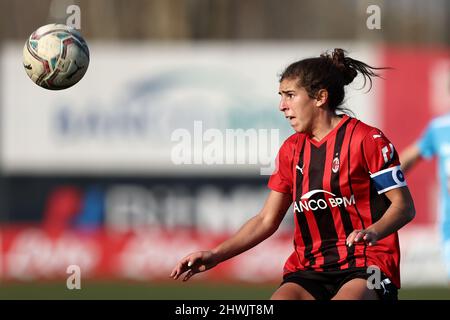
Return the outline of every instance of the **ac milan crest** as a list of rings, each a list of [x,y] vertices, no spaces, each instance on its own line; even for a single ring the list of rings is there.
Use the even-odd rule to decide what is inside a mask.
[[[333,173],[337,173],[339,169],[339,164],[340,164],[338,156],[337,156],[333,159],[332,164],[332,171]]]

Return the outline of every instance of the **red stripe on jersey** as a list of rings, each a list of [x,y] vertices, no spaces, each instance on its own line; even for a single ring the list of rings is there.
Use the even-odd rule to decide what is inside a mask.
[[[295,227],[294,236],[294,252],[287,261],[285,266],[285,270],[290,270],[305,269],[305,244],[303,240],[303,235],[300,228],[298,219],[295,215],[296,215],[296,211],[294,210],[294,223]],[[292,198],[294,203],[297,193],[302,191],[300,186],[300,190],[297,190],[297,174],[298,166],[303,168],[303,159],[304,151],[305,135],[296,135],[299,137],[296,142],[296,146],[294,152],[294,160],[292,164],[292,177],[294,177],[293,190]],[[301,164],[298,162],[300,160]],[[301,178],[303,179],[303,175]]]
[[[355,195],[355,203],[357,196],[351,188],[349,178],[350,177],[349,172],[352,174],[354,172],[354,168],[352,168],[352,161],[356,160],[350,156],[356,154],[351,149],[353,145],[352,143],[354,131],[358,121],[354,119],[351,119],[347,127],[341,150],[341,162],[339,178],[339,183],[341,194],[348,195]],[[349,248],[347,246],[347,256],[346,258],[351,266],[364,266],[365,263],[364,248],[359,245],[354,245]],[[351,230],[346,230],[346,235],[347,235],[356,229],[362,229],[362,220],[359,216],[356,206],[349,206],[344,209],[348,212],[352,226]]]
[[[306,140],[305,142],[303,160],[304,160],[303,164],[302,173],[303,171],[302,194],[303,194],[309,191],[309,175],[304,173],[310,172],[309,171],[310,164],[311,150],[311,145]]]
[[[308,260],[307,265],[308,267],[317,266],[316,261],[316,256],[318,251],[320,247],[320,236],[316,222],[312,212],[301,212],[297,214],[302,215],[306,220],[310,235],[312,243],[307,244],[304,252],[306,260]],[[302,173],[303,177],[302,188],[302,195],[309,191],[309,175],[305,173],[309,172],[310,167],[311,149],[311,145],[306,139],[304,149]],[[323,262],[322,258],[320,262]]]
[[[340,212],[338,207],[333,207],[331,211],[336,232],[338,236],[336,240],[336,245],[339,256],[338,260],[335,262],[343,268],[347,268],[349,263],[346,263],[347,254],[347,250],[345,246],[345,242],[346,234],[343,225]],[[327,147],[327,150],[325,163],[326,163],[324,170],[323,187],[324,190],[332,190],[331,186],[331,182],[334,159],[337,155],[335,153],[336,139],[332,139]],[[328,202],[330,202],[329,199],[333,197],[325,193],[325,197],[328,198]],[[340,161],[339,164],[340,167]]]
[[[348,120],[337,133],[335,143],[334,151],[335,155],[339,160],[338,172],[334,173],[332,176],[331,184],[332,192],[336,194],[337,196],[342,198],[342,194],[351,196],[350,189],[345,192],[341,188],[342,185],[346,185],[346,180],[341,177],[348,177],[348,169],[347,164],[349,140],[345,141],[345,138],[349,136],[349,131],[352,127],[351,120]],[[351,267],[355,267],[356,263],[354,259],[354,246],[349,248],[346,244],[346,239],[354,229],[350,214],[348,210],[342,206],[338,206],[339,215],[340,219],[338,220],[341,224],[343,231],[340,235],[337,245],[342,258],[338,263],[341,269],[345,269]]]

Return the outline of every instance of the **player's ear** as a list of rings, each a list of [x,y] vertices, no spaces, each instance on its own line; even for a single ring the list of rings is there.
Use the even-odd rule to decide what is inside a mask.
[[[316,105],[317,107],[321,107],[325,105],[327,103],[328,99],[328,91],[325,89],[321,89],[317,92],[316,97]]]

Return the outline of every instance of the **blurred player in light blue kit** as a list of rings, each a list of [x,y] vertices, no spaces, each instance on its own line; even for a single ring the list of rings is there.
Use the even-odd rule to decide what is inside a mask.
[[[420,161],[424,159],[429,159],[435,156],[438,158],[440,191],[439,215],[438,219],[440,227],[443,255],[447,273],[447,278],[450,282],[450,113],[433,119],[428,125],[425,131],[422,135],[419,140],[414,143],[404,150],[400,156],[403,172],[407,172],[412,167]]]

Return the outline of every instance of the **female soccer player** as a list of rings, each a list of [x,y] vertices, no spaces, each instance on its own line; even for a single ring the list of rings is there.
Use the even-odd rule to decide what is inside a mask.
[[[403,151],[400,155],[402,162],[402,170],[406,173],[423,160],[432,158],[436,156],[438,160],[438,165],[440,188],[439,223],[441,246],[442,244],[442,255],[447,273],[448,284],[450,285],[450,154],[449,150],[450,142],[450,113],[432,119],[428,124],[426,129],[418,141],[414,142]]]
[[[399,263],[400,252],[397,231],[416,216],[413,202],[400,167],[398,155],[392,144],[381,131],[343,113],[344,86],[350,84],[359,72],[372,85],[372,77],[376,77],[375,68],[347,56],[343,49],[335,49],[331,54],[325,53],[318,57],[301,60],[288,66],[280,77],[279,93],[281,97],[279,108],[296,132],[285,141],[279,150],[277,168],[269,179],[268,186],[271,190],[261,211],[243,225],[237,233],[212,250],[192,253],[180,260],[171,273],[172,278],[177,279],[185,273],[183,280],[187,280],[195,274],[204,271],[257,245],[275,232],[292,202],[295,219],[294,251],[285,263],[282,282],[271,299],[396,299],[400,286]]]

